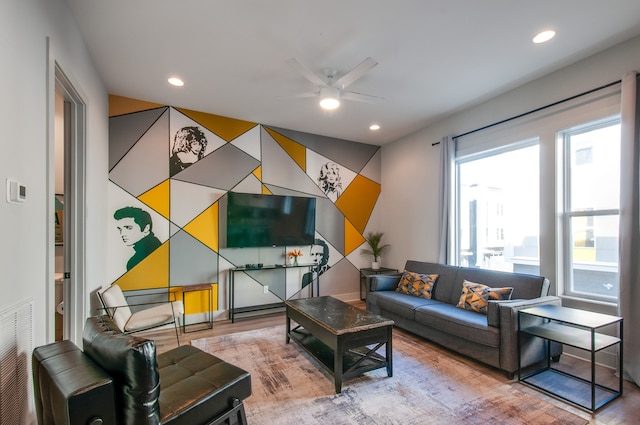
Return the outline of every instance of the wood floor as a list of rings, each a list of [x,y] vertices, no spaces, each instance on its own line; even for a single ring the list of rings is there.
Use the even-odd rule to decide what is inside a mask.
[[[604,425],[640,423],[640,388],[633,383],[625,381],[623,387],[623,396],[606,405],[594,414],[572,406],[513,380],[508,380],[502,371],[480,364],[480,363],[425,340],[424,343],[433,349],[441,352],[443,356],[454,356],[461,362],[508,384],[516,386],[520,390],[537,396],[545,400],[588,420],[590,424],[600,424]],[[192,340],[281,325],[285,323],[284,312],[250,318],[236,319],[235,324],[228,321],[215,321],[213,329],[199,330],[187,333],[179,333],[180,345],[188,345]],[[148,331],[144,336],[155,340],[158,353],[167,351],[177,346],[174,330],[163,330],[161,331]],[[589,369],[589,363],[563,354],[560,364],[567,370],[575,372]],[[608,385],[617,385],[615,376],[611,370],[604,368],[597,368],[597,377],[605,377],[614,382]],[[365,308],[364,302],[353,302],[356,307]],[[198,329],[195,325],[190,329]]]

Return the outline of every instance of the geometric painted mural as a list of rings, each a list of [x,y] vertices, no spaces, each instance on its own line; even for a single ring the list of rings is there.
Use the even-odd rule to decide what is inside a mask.
[[[167,288],[179,295],[183,286],[205,283],[213,284],[216,307],[225,308],[228,295],[228,269],[248,263],[274,264],[286,260],[286,253],[269,249],[220,249],[220,203],[229,191],[251,193],[316,197],[316,245],[299,247],[308,261],[321,250],[326,257],[323,267],[309,276],[301,275],[305,270],[286,270],[284,279],[300,280],[300,287],[291,289],[281,286],[282,279],[266,273],[244,273],[237,283],[239,304],[276,302],[300,293],[304,296],[310,278],[324,295],[359,292],[359,268],[369,264],[369,258],[360,263],[354,255],[362,246],[380,195],[380,147],[298,132],[186,109],[154,105],[148,110],[135,110],[134,106],[146,104],[133,99],[126,114],[110,116],[108,209],[110,217],[108,271],[111,282],[120,284],[124,290]],[[127,104],[127,98],[111,96],[110,101],[122,106]]]

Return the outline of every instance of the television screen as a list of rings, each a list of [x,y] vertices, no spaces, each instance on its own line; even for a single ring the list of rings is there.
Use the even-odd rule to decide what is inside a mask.
[[[229,192],[227,202],[226,227],[226,246],[230,248],[308,245],[313,244],[315,236],[315,216],[316,198],[305,197],[252,194]]]

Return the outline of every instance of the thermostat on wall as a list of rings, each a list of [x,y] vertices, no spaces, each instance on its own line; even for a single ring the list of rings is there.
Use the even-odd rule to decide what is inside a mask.
[[[15,180],[11,179],[7,179],[7,202],[14,203],[23,203],[26,199],[26,187],[22,185]]]

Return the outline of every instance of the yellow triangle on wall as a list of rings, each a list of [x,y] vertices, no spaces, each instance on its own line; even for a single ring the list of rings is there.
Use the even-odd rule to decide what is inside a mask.
[[[219,206],[218,202],[216,202],[201,213],[185,226],[182,229],[198,240],[214,251],[218,253],[218,228]]]
[[[127,114],[166,106],[166,105],[149,102],[110,94],[108,102],[109,104],[109,117]]]
[[[262,185],[262,194],[265,195],[272,195],[273,193],[264,185]]]
[[[169,241],[167,241],[149,255],[115,282],[120,286],[123,291],[159,288],[168,288],[169,284]]]
[[[211,292],[205,290],[189,292],[184,293],[184,301],[185,314],[189,315],[190,314],[204,313],[210,311],[218,311],[218,286],[215,282],[211,284],[212,289]],[[182,287],[180,290],[176,290],[176,299],[183,299]],[[208,300],[209,293],[212,297]]]
[[[336,206],[353,225],[359,233],[363,233],[381,191],[381,185],[361,175],[357,175],[353,181],[345,190],[335,203]]]
[[[257,125],[257,123],[235,119],[227,117],[181,108],[176,108],[176,109],[214,133],[223,139],[228,142],[238,137]]]
[[[297,164],[300,168],[306,172],[306,149],[303,145],[272,130],[268,128],[265,128],[266,130],[274,139],[291,157]]]
[[[352,225],[350,221],[345,218],[344,223],[344,239],[345,237],[344,246],[345,256],[349,255],[353,251],[363,243],[364,243],[365,239],[359,231]]]
[[[260,181],[262,181],[262,166],[258,166],[253,172],[252,174]]]
[[[170,219],[170,180],[166,180],[139,196],[138,199],[167,219]]]

